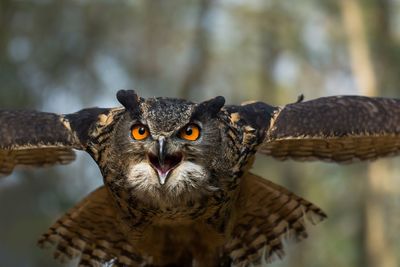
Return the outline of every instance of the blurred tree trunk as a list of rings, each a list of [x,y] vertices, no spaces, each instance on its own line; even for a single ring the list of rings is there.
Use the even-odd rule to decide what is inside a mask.
[[[204,81],[209,66],[210,56],[210,30],[208,26],[209,15],[213,2],[212,0],[200,0],[199,4],[199,8],[195,32],[190,56],[189,57],[189,65],[188,70],[180,88],[179,93],[180,97],[185,98],[189,98],[191,93],[193,89],[197,88],[201,88],[201,86]]]
[[[261,51],[260,64],[260,83],[258,95],[257,99],[266,101],[273,104],[277,103],[278,99],[276,95],[277,91],[277,86],[273,76],[273,71],[281,51],[279,47],[276,42],[272,42],[271,40],[275,40],[279,38],[275,27],[271,27],[271,20],[266,18],[272,17],[270,8],[266,4],[261,14],[261,18],[265,18],[260,20],[260,47]]]
[[[370,164],[367,171],[367,179],[366,191],[364,195],[364,206],[363,247],[363,257],[360,262],[360,266],[367,267],[397,267],[396,258],[390,246],[385,230],[384,197],[386,193],[383,185],[389,178],[387,171],[387,164],[383,161],[379,161]],[[373,60],[369,42],[368,43],[366,22],[363,18],[363,10],[358,0],[340,0],[343,19],[343,23],[348,37],[348,46],[353,74],[360,91],[361,95],[375,96],[379,94],[380,83],[374,70]],[[388,70],[391,66],[386,66],[380,69]]]
[[[394,36],[392,25],[398,25],[390,22],[395,15],[398,15],[392,11],[396,9],[392,0],[373,0],[368,2],[365,8],[369,18],[366,22],[369,30],[369,42],[371,43],[372,53],[372,57],[375,62],[374,66],[381,92],[385,93],[396,92],[400,83],[400,76],[398,72],[400,68],[400,44]]]

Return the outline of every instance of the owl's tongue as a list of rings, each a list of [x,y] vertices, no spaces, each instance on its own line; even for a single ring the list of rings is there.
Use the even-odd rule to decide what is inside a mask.
[[[162,163],[160,163],[160,158],[153,154],[149,154],[149,160],[153,168],[157,171],[159,178],[160,184],[163,185],[168,177],[169,173],[181,162],[182,158],[182,154],[180,153],[177,153],[173,154],[166,154]]]

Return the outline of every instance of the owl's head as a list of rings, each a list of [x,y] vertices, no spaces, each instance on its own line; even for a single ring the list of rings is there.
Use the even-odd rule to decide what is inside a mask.
[[[133,189],[136,196],[151,197],[179,198],[187,191],[201,194],[205,190],[213,191],[218,188],[218,177],[227,174],[231,166],[227,162],[222,143],[223,124],[220,119],[220,113],[225,101],[223,97],[219,97],[197,104],[185,100],[168,98],[154,98],[144,99],[136,95],[133,91],[118,91],[117,98],[126,109],[116,125],[112,136],[111,145],[113,153],[110,159],[118,164],[109,163],[122,175],[124,181],[120,181],[121,186]]]

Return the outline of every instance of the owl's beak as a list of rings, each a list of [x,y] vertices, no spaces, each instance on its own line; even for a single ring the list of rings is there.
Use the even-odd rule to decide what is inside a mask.
[[[164,165],[165,157],[165,138],[164,136],[160,136],[158,140],[158,157],[160,165]]]
[[[160,137],[157,144],[157,148],[158,155],[154,155],[153,153],[149,153],[148,156],[150,163],[157,173],[158,175],[160,185],[164,185],[168,177],[171,172],[182,160],[182,153],[178,153],[168,154],[166,151],[165,137]]]

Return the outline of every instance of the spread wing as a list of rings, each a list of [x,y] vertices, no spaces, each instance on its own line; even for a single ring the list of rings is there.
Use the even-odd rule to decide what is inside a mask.
[[[0,110],[0,176],[7,175],[11,173],[15,166],[20,165],[38,167],[57,164],[67,164],[75,159],[75,155],[72,149],[85,150],[88,138],[89,130],[92,125],[103,118],[109,111],[110,109],[92,108],[82,110],[76,113],[65,115],[25,110]]]
[[[318,207],[284,188],[267,180],[247,172],[247,174],[241,178],[240,192],[236,217],[231,240],[226,244],[226,249],[232,260],[233,266],[249,266],[253,264],[257,265],[264,260],[268,262],[284,256],[283,245],[283,240],[289,238],[299,241],[308,236],[305,223],[307,220],[314,224],[327,217]]]
[[[290,104],[279,110],[273,118],[265,139],[259,150],[259,152],[281,159],[291,158],[303,160],[317,159],[340,162],[349,162],[353,160],[367,160],[390,155],[398,154],[400,147],[400,100],[381,98],[371,98],[359,96],[338,96],[334,97],[327,97],[305,102]]]
[[[370,160],[380,157],[398,154],[400,149],[400,100],[384,98],[372,98],[360,96],[331,96],[304,102],[289,104],[281,108],[273,107],[261,102],[242,106],[242,118],[254,124],[254,128],[263,132],[263,140],[258,148],[258,152],[283,160],[290,158],[297,160],[319,160],[339,162],[351,162],[357,160]]]

